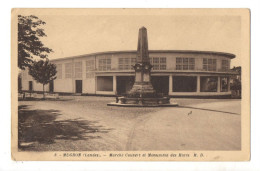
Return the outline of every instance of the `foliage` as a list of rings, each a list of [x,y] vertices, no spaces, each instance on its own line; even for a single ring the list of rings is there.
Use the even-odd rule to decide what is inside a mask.
[[[51,63],[50,63],[48,59],[44,60],[36,61],[34,61],[32,65],[29,68],[29,73],[36,81],[37,82],[42,84],[43,86],[43,96],[45,99],[44,92],[44,86],[50,82],[51,81],[56,79],[56,72],[57,74],[56,65]]]
[[[232,91],[233,90],[237,90],[241,91],[241,68],[239,65],[238,67],[234,67],[231,69],[237,73],[238,74],[232,77],[233,81],[233,82],[230,87]]]
[[[237,90],[241,91],[241,81],[240,80],[235,78],[234,80],[233,78],[233,82],[230,87],[232,91],[233,90]]]
[[[37,56],[41,58],[46,58],[48,55],[48,53],[52,52],[52,49],[45,47],[43,43],[41,42],[40,37],[46,37],[46,34],[44,33],[44,29],[43,29],[39,27],[47,23],[41,20],[37,17],[32,15],[28,16],[26,16],[18,15],[18,67],[23,70],[30,65],[33,61],[33,56]]]
[[[237,67],[234,66],[231,70],[236,71],[241,77],[241,66],[237,66]]]

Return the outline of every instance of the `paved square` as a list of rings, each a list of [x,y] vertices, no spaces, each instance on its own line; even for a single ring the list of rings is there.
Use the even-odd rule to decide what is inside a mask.
[[[83,151],[95,151],[154,150],[241,150],[241,100],[233,99],[187,99],[179,98],[174,100],[178,102],[181,107],[136,108],[107,106],[108,103],[116,100],[112,97],[72,96],[61,96],[59,100],[31,101],[19,101],[19,149],[33,151],[72,151],[76,150]]]

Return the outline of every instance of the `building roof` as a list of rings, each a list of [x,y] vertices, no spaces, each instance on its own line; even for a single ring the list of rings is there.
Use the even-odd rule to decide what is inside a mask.
[[[195,53],[199,54],[220,55],[225,56],[231,59],[235,58],[235,55],[230,53],[223,52],[207,51],[189,50],[149,50],[149,53]],[[50,60],[52,61],[56,61],[60,60],[76,58],[92,56],[101,55],[114,54],[131,53],[135,53],[138,51],[134,50],[129,50],[125,51],[112,51],[100,52],[87,54],[74,56],[59,58]]]

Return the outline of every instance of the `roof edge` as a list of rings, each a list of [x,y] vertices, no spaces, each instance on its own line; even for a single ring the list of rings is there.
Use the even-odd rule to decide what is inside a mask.
[[[224,52],[208,51],[190,50],[149,50],[149,52],[156,53],[195,53],[210,54],[214,54],[223,55],[229,57],[231,59],[235,58],[237,56],[234,54]],[[76,58],[92,56],[99,55],[112,54],[129,53],[135,53],[138,51],[134,50],[126,50],[124,51],[111,51],[99,52],[87,54],[74,56],[64,57],[63,58],[51,59],[51,61],[55,61],[67,59]]]

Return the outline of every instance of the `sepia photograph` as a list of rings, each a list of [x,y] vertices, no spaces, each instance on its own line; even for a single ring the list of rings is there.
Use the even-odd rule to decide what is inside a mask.
[[[250,45],[250,15],[248,9],[20,9],[12,9],[12,152],[12,160],[85,160],[168,161],[246,161],[250,159]]]

